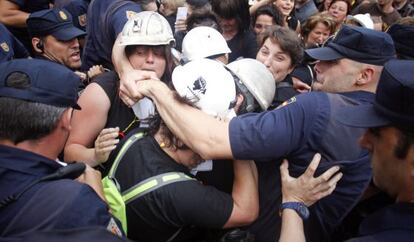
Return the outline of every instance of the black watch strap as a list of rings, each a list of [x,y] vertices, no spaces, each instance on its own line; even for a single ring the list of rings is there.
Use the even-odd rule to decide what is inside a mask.
[[[282,212],[282,210],[286,209],[290,209],[295,210],[300,217],[304,220],[306,220],[308,219],[310,214],[308,209],[306,205],[304,203],[300,202],[285,202],[280,205],[280,215]]]

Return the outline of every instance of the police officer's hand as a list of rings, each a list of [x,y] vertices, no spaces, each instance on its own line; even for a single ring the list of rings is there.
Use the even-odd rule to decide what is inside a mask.
[[[312,89],[311,88],[309,85],[294,77],[292,77],[293,88],[297,91],[301,93],[308,92]]]
[[[102,130],[96,139],[94,148],[95,152],[95,161],[99,164],[106,162],[109,156],[110,152],[116,148],[116,146],[119,142],[118,135],[119,137],[119,127],[115,127],[117,128],[107,128]]]
[[[83,82],[87,79],[87,75],[85,73],[78,71],[74,71],[75,74],[79,76],[82,82]]]
[[[143,97],[141,93],[138,90],[139,81],[151,79],[155,80],[159,80],[156,75],[156,73],[152,71],[140,70],[132,70],[125,73],[121,76],[120,82],[119,95],[121,99],[126,105],[130,107]]]
[[[92,168],[88,165],[86,163],[86,168],[84,172],[81,176],[76,179],[79,182],[89,185],[97,194],[103,201],[106,201],[104,196],[102,184],[101,179],[102,181],[102,177],[100,172]]]
[[[282,190],[283,202],[301,202],[308,206],[313,204],[324,197],[332,193],[334,190],[338,181],[342,178],[342,173],[336,173],[339,171],[339,167],[335,166],[331,168],[318,177],[314,177],[314,174],[319,164],[321,158],[320,154],[316,154],[312,160],[306,171],[299,178],[294,178],[289,175],[288,166],[288,161],[284,160],[280,168],[282,186]]]

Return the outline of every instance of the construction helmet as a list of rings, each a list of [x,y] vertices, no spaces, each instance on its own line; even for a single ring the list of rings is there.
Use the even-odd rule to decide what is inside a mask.
[[[175,42],[171,28],[168,22],[164,17],[157,13],[152,11],[144,11],[138,13],[125,23],[121,34],[120,45],[124,46],[133,45],[173,45]]]
[[[235,116],[233,108],[236,103],[236,94],[235,85],[233,77],[229,71],[227,71],[222,63],[214,60],[206,59],[198,59],[181,66],[177,66],[172,73],[172,82],[179,95],[188,99],[197,107],[203,111],[211,115],[223,118],[230,118]]]
[[[209,27],[205,26],[202,26],[191,29],[185,36],[182,43],[182,53],[185,60],[189,61],[201,58],[206,58],[211,56],[224,54],[231,53],[226,41],[222,35],[216,29]]]
[[[273,76],[264,64],[254,59],[246,58],[231,62],[227,66],[240,80],[243,84],[254,97],[259,104],[262,110],[267,110],[271,103],[275,95],[276,85]]]

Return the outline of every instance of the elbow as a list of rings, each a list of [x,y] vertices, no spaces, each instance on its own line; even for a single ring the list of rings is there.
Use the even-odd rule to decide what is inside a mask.
[[[255,208],[253,208],[248,211],[244,217],[245,217],[244,220],[244,225],[248,225],[254,222],[258,218],[259,214],[259,210],[258,206]]]
[[[245,211],[240,214],[239,220],[238,222],[239,226],[246,226],[251,224],[258,218],[259,214],[259,208],[260,207],[256,206],[245,210]]]

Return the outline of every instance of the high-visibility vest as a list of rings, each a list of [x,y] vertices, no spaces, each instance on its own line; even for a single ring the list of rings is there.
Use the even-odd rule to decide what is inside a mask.
[[[117,218],[121,223],[124,233],[127,234],[127,228],[126,205],[132,201],[159,188],[172,183],[182,181],[186,181],[194,179],[181,172],[169,172],[150,177],[122,192],[118,183],[115,177],[115,173],[120,162],[127,151],[133,144],[145,135],[141,132],[131,136],[122,147],[117,155],[113,164],[107,176],[102,179],[104,194],[113,216]]]

